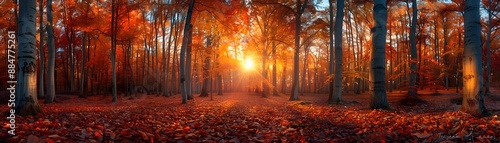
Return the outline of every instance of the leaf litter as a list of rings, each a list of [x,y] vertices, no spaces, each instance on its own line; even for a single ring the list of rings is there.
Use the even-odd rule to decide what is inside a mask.
[[[121,100],[115,104],[111,104],[108,99],[96,96],[85,99],[74,98],[58,103],[42,105],[44,113],[35,116],[21,117],[16,115],[16,136],[7,135],[8,126],[2,127],[0,138],[5,138],[7,142],[102,142],[106,143],[117,142],[228,142],[236,143],[243,142],[455,142],[466,141],[467,137],[477,142],[499,141],[500,135],[500,121],[497,116],[481,118],[474,118],[467,114],[456,111],[435,111],[441,104],[433,103],[420,107],[408,107],[395,105],[396,109],[390,111],[365,109],[363,97],[352,96],[352,100],[357,100],[355,104],[332,106],[322,102],[327,96],[308,95],[303,97],[304,101],[298,102],[289,101],[283,96],[262,98],[255,95],[243,93],[234,93],[221,96],[214,96],[213,102],[208,98],[196,98],[185,105],[180,104],[180,97],[163,97],[145,96],[130,100]]]

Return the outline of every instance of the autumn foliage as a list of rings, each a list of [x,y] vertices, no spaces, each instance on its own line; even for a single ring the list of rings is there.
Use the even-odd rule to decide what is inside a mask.
[[[464,142],[470,139],[480,142],[499,141],[500,131],[498,91],[500,76],[500,0],[481,0],[480,11],[481,35],[482,61],[478,61],[484,71],[485,95],[484,101],[490,117],[478,118],[459,111],[464,85],[464,79],[471,76],[464,75],[463,66],[465,41],[464,20],[465,0],[435,1],[387,0],[387,27],[385,45],[383,40],[373,41],[372,36],[376,26],[373,12],[374,2],[364,0],[346,0],[343,11],[341,34],[342,40],[339,44],[341,77],[336,79],[340,84],[335,86],[341,94],[335,105],[327,105],[326,101],[330,83],[336,75],[330,73],[330,66],[334,65],[330,36],[330,23],[336,22],[337,1],[328,0],[192,0],[194,5],[190,23],[186,23],[189,0],[52,0],[53,23],[47,22],[47,1],[37,0],[37,20],[35,40],[36,53],[32,53],[38,62],[36,67],[48,67],[46,59],[40,59],[40,55],[48,56],[47,31],[48,24],[53,26],[55,45],[55,102],[50,104],[41,104],[43,114],[28,116],[16,116],[16,135],[8,135],[9,123],[4,120],[0,135],[0,142],[364,142],[438,142],[443,141]],[[386,76],[376,83],[385,83],[391,110],[368,110],[370,87],[375,83],[369,78],[373,43],[378,41],[385,52],[385,68],[381,60]],[[18,1],[0,0],[0,59],[8,59],[7,31],[17,31]],[[0,68],[0,104],[8,100],[7,82],[7,68]],[[411,57],[411,28],[412,13],[418,9],[415,35],[416,57]],[[415,73],[416,96],[409,99],[411,105],[399,101],[407,97],[411,72]],[[181,106],[179,96],[186,80],[190,100]],[[38,76],[48,76],[47,68],[36,68]],[[295,102],[287,101],[293,90],[293,101],[296,94],[300,100]],[[116,103],[111,103],[111,96],[119,97]],[[35,81],[47,87],[47,81]],[[7,67],[7,62],[0,62],[0,67]],[[0,111],[7,111],[7,106],[1,106]],[[187,47],[191,52],[181,53]],[[48,89],[35,89],[43,93]],[[410,68],[415,63],[416,71]],[[184,26],[191,24],[190,30]]]

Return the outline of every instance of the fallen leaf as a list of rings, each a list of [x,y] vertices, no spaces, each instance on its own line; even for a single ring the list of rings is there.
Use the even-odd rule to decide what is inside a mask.
[[[431,135],[432,134],[422,133],[413,133],[410,135],[416,136],[416,137],[421,139],[425,138],[429,138]]]

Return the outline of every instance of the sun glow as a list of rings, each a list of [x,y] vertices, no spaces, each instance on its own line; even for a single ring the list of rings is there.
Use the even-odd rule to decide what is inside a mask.
[[[244,62],[243,65],[243,66],[245,70],[249,70],[254,68],[254,63],[252,59],[253,58],[247,57]]]

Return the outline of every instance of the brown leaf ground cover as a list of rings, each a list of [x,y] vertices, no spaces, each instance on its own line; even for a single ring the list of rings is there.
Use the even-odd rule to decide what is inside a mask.
[[[44,113],[36,116],[24,117],[16,116],[16,136],[7,135],[8,121],[4,118],[0,136],[0,142],[134,142],[277,142],[464,142],[468,141],[483,142],[499,142],[500,134],[500,119],[496,116],[481,118],[474,118],[469,115],[458,111],[460,106],[449,101],[460,96],[452,91],[439,91],[437,95],[432,91],[426,91],[420,92],[420,97],[429,103],[413,106],[403,106],[398,101],[404,97],[404,92],[395,91],[389,94],[389,99],[392,110],[388,111],[367,109],[369,94],[356,95],[347,93],[342,97],[346,100],[339,105],[330,106],[326,104],[327,96],[311,94],[300,96],[301,101],[288,101],[288,95],[274,96],[263,98],[254,93],[228,93],[222,96],[214,95],[213,102],[208,98],[196,98],[185,105],[181,105],[181,99],[179,95],[171,97],[160,97],[143,95],[130,100],[123,98],[117,103],[110,103],[112,97],[94,96],[84,99],[78,98],[73,95],[62,95],[60,102],[46,105],[42,104]],[[500,113],[500,101],[492,99],[500,95],[486,98],[486,106],[495,116]],[[2,106],[0,111],[7,111],[6,106]],[[8,116],[2,112],[3,117]]]

